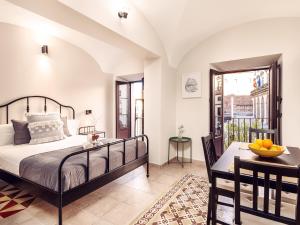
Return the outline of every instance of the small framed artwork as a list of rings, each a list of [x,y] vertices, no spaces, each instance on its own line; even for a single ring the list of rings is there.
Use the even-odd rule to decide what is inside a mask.
[[[182,75],[182,97],[185,98],[199,98],[201,97],[202,89],[201,78],[201,74],[196,72],[194,73],[190,73]]]

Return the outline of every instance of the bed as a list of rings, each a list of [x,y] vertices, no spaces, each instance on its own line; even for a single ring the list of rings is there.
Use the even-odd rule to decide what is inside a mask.
[[[28,144],[16,145],[6,145],[0,146],[0,179],[20,187],[28,189],[34,193],[39,197],[50,203],[58,208],[58,224],[63,225],[62,219],[63,207],[85,195],[120,177],[125,174],[145,164],[147,165],[147,176],[149,176],[149,141],[147,136],[143,135],[126,139],[102,139],[100,143],[92,147],[86,149],[82,146],[86,142],[87,137],[83,135],[74,135],[58,141],[51,142],[32,145]],[[57,101],[48,97],[42,96],[27,96],[11,101],[4,105],[0,106],[0,109],[5,109],[6,117],[5,122],[9,124],[11,105],[21,101],[26,101],[26,112],[30,112],[30,99],[43,99],[44,108],[44,112],[47,112],[47,103],[51,102],[57,104],[60,114],[63,109],[71,110],[71,117],[75,119],[75,111],[73,107],[62,105]]]

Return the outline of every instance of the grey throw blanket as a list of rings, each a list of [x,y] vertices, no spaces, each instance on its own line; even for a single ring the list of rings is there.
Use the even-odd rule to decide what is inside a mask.
[[[58,191],[58,168],[63,158],[71,153],[83,150],[82,146],[77,146],[55,151],[38,154],[26,158],[21,161],[19,168],[20,176],[50,189]],[[66,191],[71,189],[85,182],[86,182],[87,172],[87,154],[83,152],[82,154],[76,155],[68,159],[64,164],[62,171],[63,190]],[[90,152],[90,166],[89,170],[90,180],[105,173],[107,168],[107,149],[106,147],[96,151]],[[123,165],[123,143],[110,146],[110,158],[109,169],[112,170]],[[136,140],[126,142],[126,153],[125,162],[128,163],[136,158]],[[146,144],[140,140],[138,143],[138,158],[146,154]],[[115,139],[104,140],[104,144],[110,142],[116,141]]]

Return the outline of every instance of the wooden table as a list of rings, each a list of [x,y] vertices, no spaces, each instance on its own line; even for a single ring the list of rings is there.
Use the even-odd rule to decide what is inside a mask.
[[[242,159],[252,160],[260,162],[264,162],[275,163],[283,165],[295,166],[300,165],[300,149],[295,147],[288,147],[290,154],[284,154],[278,157],[274,158],[262,158],[257,156],[249,150],[241,149],[240,148],[241,145],[245,145],[245,143],[237,142],[233,142],[214,165],[212,168],[212,193],[211,191],[212,196],[216,196],[217,178],[219,178],[234,181],[234,173],[230,169],[234,162],[234,157],[238,156]],[[293,183],[284,183],[282,187],[282,191],[285,191],[293,193],[297,193],[297,185]],[[249,184],[252,184],[253,182],[252,176],[248,175],[241,175],[241,182]],[[216,224],[216,212],[215,207],[212,207],[212,224]],[[276,188],[276,181],[270,181],[270,187],[274,189]],[[263,186],[264,182],[263,178],[258,179],[259,186]]]

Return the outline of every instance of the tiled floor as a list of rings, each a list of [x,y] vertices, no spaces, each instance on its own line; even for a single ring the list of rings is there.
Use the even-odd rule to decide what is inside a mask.
[[[186,174],[189,173],[206,177],[206,169],[199,161],[192,164],[185,164],[184,169],[178,164],[172,164],[161,167],[150,166],[150,177],[146,178],[144,166],[139,168],[111,183],[96,191],[88,195],[64,208],[64,225],[127,225],[134,219],[139,216],[142,212],[164,193],[171,188],[169,187]],[[0,221],[0,225],[52,225],[57,224],[57,209],[44,201],[37,199],[29,208],[11,217]],[[243,225],[252,224],[267,224],[266,220],[260,222],[255,218],[247,216],[243,221]]]

